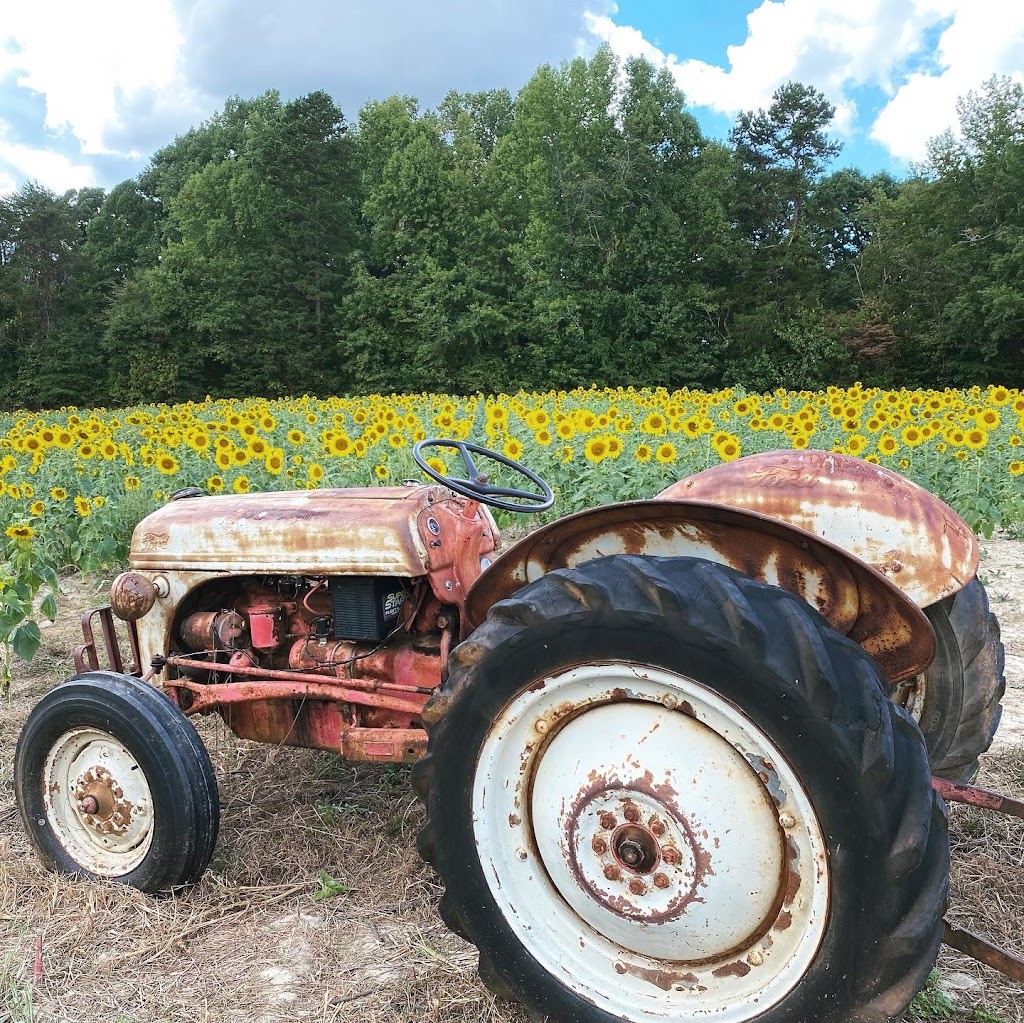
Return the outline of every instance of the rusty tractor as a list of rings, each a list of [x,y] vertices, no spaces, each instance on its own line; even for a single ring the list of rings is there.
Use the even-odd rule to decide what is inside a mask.
[[[1004,650],[977,571],[979,549],[971,529],[943,502],[891,471],[844,455],[788,451],[751,456],[683,480],[653,499],[600,507],[551,522],[502,552],[491,508],[535,513],[553,506],[552,489],[531,469],[471,443],[431,439],[413,450],[427,485],[206,497],[187,490],[137,525],[128,570],[113,582],[109,606],[86,613],[74,677],[52,689],[34,708],[18,741],[14,778],[26,832],[49,868],[157,892],[197,882],[213,854],[219,815],[216,775],[190,717],[215,712],[240,738],[333,751],[351,760],[407,762],[427,813],[418,848],[444,881],[441,918],[479,949],[479,975],[494,992],[521,1001],[532,1017],[566,1021],[883,1021],[899,1016],[925,981],[943,939],[1024,981],[1024,962],[944,921],[950,870],[945,798],[1024,813],[1024,804],[969,784],[999,722]],[[461,465],[464,475],[442,475],[426,461],[438,449]]]

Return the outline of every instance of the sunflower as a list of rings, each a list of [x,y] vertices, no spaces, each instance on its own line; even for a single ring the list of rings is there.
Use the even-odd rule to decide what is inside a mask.
[[[523,454],[523,446],[516,438],[511,438],[503,445],[503,452],[505,456],[511,459],[516,460],[520,459]]]
[[[35,516],[42,516],[46,509],[45,501],[37,500],[30,505],[30,513]]]
[[[988,430],[996,429],[1000,425],[1001,419],[999,412],[995,409],[990,408],[982,411],[977,417],[977,422],[983,427]]]
[[[387,479],[391,473],[385,464],[377,464],[374,468],[374,472],[377,478],[381,480]]]
[[[656,412],[651,412],[642,423],[640,427],[640,431],[654,435],[663,435],[667,429],[667,423],[664,416]]]
[[[1010,462],[1008,467],[1010,475],[1015,476],[1020,476],[1024,471],[1024,462],[1019,460],[1015,460]]]
[[[55,501],[62,502],[66,501],[68,497],[68,492],[62,487],[56,486],[50,489],[50,497]]]
[[[675,446],[671,442],[666,442],[659,445],[656,451],[656,460],[661,464],[669,464],[676,461],[677,455]]]
[[[212,494],[221,492],[224,488],[224,479],[218,475],[215,475],[208,478],[206,482],[207,491]]]
[[[206,452],[210,447],[210,437],[205,431],[199,430],[194,430],[189,432],[186,438],[186,443],[189,448],[196,452],[201,454]]]
[[[448,475],[448,467],[444,460],[437,456],[432,456],[426,459],[427,465],[435,472],[440,475]]]
[[[247,476],[243,474],[235,479],[232,485],[234,492],[240,494],[248,493],[250,490],[250,482]]]
[[[654,453],[651,447],[646,444],[641,444],[635,449],[634,456],[638,462],[647,463],[652,459]]]
[[[388,443],[391,448],[396,450],[400,449],[406,445],[406,440],[403,434],[399,433],[391,433],[388,437]]]
[[[903,442],[909,447],[915,447],[921,444],[925,438],[920,429],[912,425],[904,428],[901,434]]]
[[[287,437],[288,442],[294,446],[302,445],[305,441],[305,436],[301,430],[293,429],[288,432]]]
[[[552,442],[552,434],[545,428],[540,428],[534,435],[535,443],[541,446],[549,446]]]
[[[966,432],[964,441],[966,446],[974,450],[979,450],[984,448],[988,442],[988,435],[986,431],[978,426]]]
[[[81,518],[89,517],[92,511],[92,505],[88,499],[78,494],[74,499],[74,506],[77,513]]]
[[[307,474],[309,479],[314,482],[323,479],[325,472],[322,466],[314,462],[309,465],[307,469]]]
[[[6,535],[10,538],[17,541],[28,541],[32,539],[34,535],[34,531],[32,527],[26,524],[13,524],[5,530]]]
[[[584,453],[587,460],[596,464],[603,460],[608,455],[608,448],[606,440],[602,436],[589,437],[584,446]]]
[[[334,434],[328,438],[326,447],[328,454],[339,456],[344,456],[349,454],[352,449],[352,442],[345,434]]]
[[[889,434],[885,434],[877,441],[877,448],[880,453],[887,455],[892,455],[899,449],[899,443],[896,438]]]
[[[273,475],[279,475],[283,469],[284,465],[283,453],[279,450],[274,450],[269,453],[265,460],[265,464],[267,471]]]
[[[161,474],[169,476],[174,475],[179,471],[180,467],[176,458],[169,453],[164,453],[157,457],[156,467]]]
[[[733,461],[739,457],[741,453],[741,448],[739,439],[733,436],[723,442],[717,447],[717,451],[722,461],[727,462]]]

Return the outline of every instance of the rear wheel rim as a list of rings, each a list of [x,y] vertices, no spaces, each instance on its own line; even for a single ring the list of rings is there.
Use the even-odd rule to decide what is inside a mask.
[[[522,946],[557,980],[611,1015],[637,1023],[678,1013],[735,1023],[758,1016],[794,989],[814,959],[828,921],[830,879],[825,840],[807,792],[777,746],[740,709],[692,679],[662,669],[616,662],[575,668],[544,679],[520,693],[492,725],[481,748],[473,790],[474,835],[491,895]]]
[[[76,727],[63,732],[50,749],[45,762],[43,779],[44,811],[55,838],[74,862],[89,874],[109,878],[123,877],[141,865],[152,845],[154,830],[153,796],[145,773],[132,752],[119,740],[108,732],[92,727]]]

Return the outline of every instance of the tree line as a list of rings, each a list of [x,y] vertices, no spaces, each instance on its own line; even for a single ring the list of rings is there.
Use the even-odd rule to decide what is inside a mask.
[[[828,133],[835,109],[820,92],[796,82],[780,87],[768,108],[739,115],[726,143],[704,137],[668,72],[637,58],[621,67],[606,48],[590,59],[539,68],[520,92],[451,93],[432,111],[401,95],[364,105],[353,125],[324,91],[283,103],[277,93],[228,101],[222,112],[154,154],[143,174],[108,191],[88,187],[59,195],[30,182],[0,202],[0,408],[89,406],[234,395],[328,394],[432,390],[458,393],[598,385],[810,387],[861,381],[882,385],[958,386],[989,381],[1024,387],[1024,86],[997,77],[959,103],[959,131],[932,140],[927,164],[905,179],[832,167],[840,148]]]

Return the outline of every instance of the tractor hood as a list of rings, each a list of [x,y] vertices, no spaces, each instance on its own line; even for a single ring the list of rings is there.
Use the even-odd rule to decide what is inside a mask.
[[[921,607],[926,607],[962,589],[976,576],[980,548],[971,529],[951,508],[928,491],[891,470],[851,456],[825,452],[784,450],[752,455],[708,469],[668,487],[657,498],[710,501],[755,512],[790,523],[827,540],[875,568]]]
[[[188,498],[170,502],[140,522],[133,533],[130,561],[132,569],[169,572],[187,570],[232,573],[300,573],[418,577],[426,573],[427,552],[417,526],[417,516],[431,505],[452,499],[450,491],[438,485],[356,489],[259,493]]]

